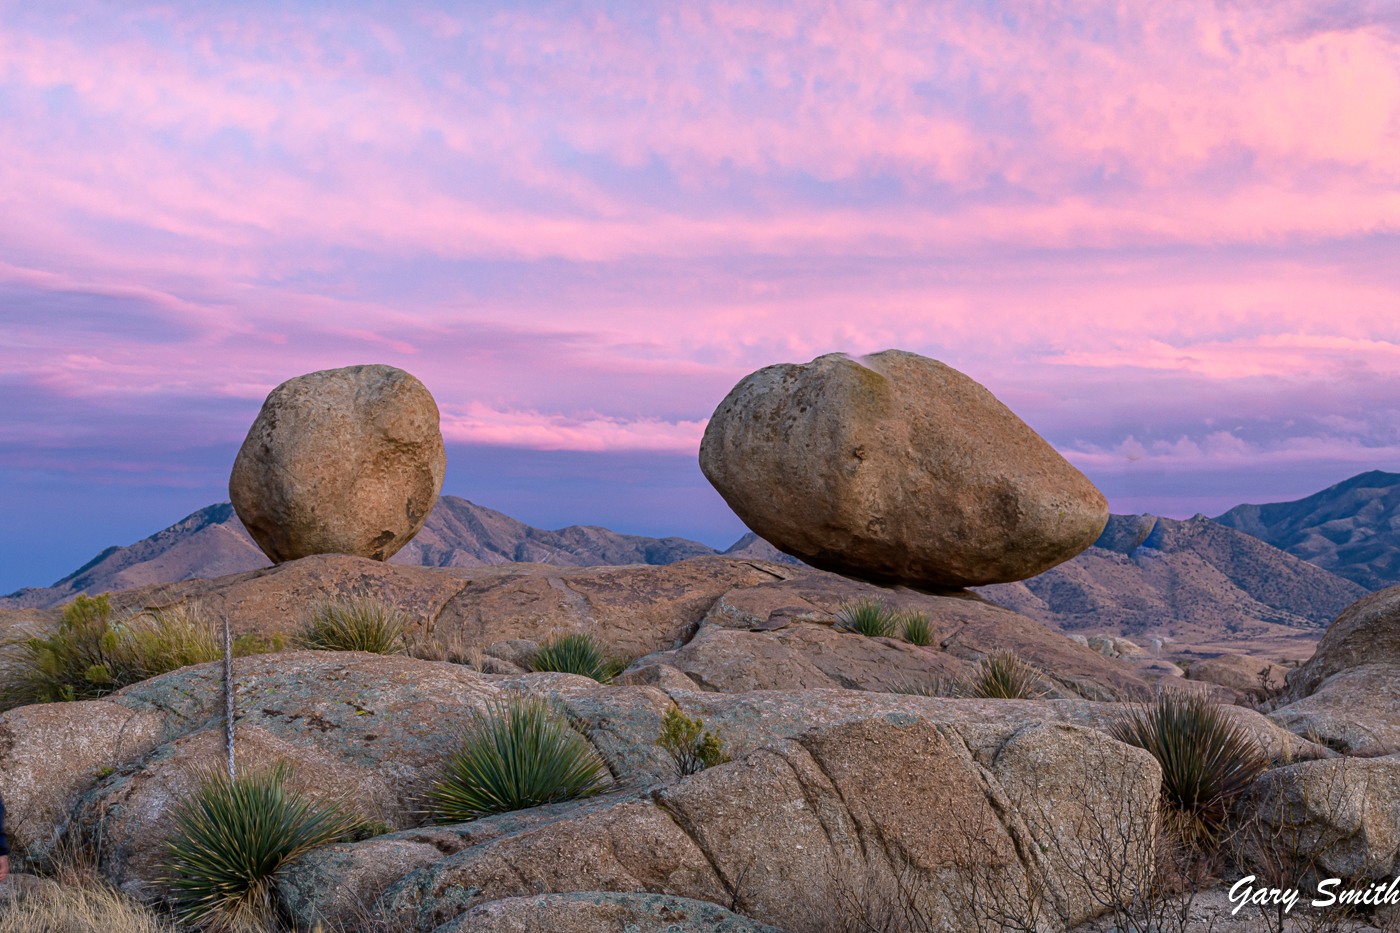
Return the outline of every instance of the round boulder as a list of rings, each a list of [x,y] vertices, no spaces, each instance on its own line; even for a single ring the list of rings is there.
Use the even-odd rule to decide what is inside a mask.
[[[878,582],[926,588],[952,588],[1014,581],[1032,577],[1078,554],[1096,541],[1109,517],[1107,501],[1094,485],[980,384],[938,361],[891,349],[856,361],[842,354],[825,355],[805,365],[781,364],[764,368],[743,379],[718,406],[705,431],[699,455],[701,470],[750,529],[783,551],[819,568]]]
[[[422,527],[436,502],[445,474],[445,453],[436,403],[422,383],[407,372],[385,365],[365,365],[311,373],[282,383],[267,397],[236,458],[228,487],[235,511],[256,543],[275,564],[321,553],[341,553],[384,561],[406,545]]]

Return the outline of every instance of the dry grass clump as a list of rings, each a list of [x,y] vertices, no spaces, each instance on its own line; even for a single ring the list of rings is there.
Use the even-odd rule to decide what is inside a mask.
[[[0,909],[0,933],[178,933],[179,929],[133,899],[106,885],[83,888],[74,888],[47,885]]]
[[[184,605],[150,609],[116,619],[107,594],[92,597],[81,595],[63,608],[63,618],[55,630],[46,634],[32,632],[0,648],[0,710],[36,703],[97,699],[129,685],[190,665],[215,661],[223,655],[223,644],[213,625],[202,619],[195,607]],[[281,650],[282,639],[264,640],[255,635],[245,635],[234,641],[234,654],[240,656]]]
[[[322,601],[313,607],[310,617],[294,640],[300,647],[329,651],[360,651],[386,655],[404,654],[408,647],[409,618],[405,612],[384,601],[365,596]]]

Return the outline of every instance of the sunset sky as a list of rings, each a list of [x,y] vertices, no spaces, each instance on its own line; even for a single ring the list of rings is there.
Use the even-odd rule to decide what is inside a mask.
[[[410,370],[436,395],[449,448],[447,491],[547,528],[582,523],[727,546],[745,530],[699,475],[694,458],[707,416],[738,378],[764,365],[897,347],[936,357],[981,381],[1105,490],[1115,511],[1214,515],[1238,503],[1298,498],[1366,469],[1400,470],[1400,5],[1395,2],[686,2],[672,4],[176,3],[0,3],[0,592],[53,582],[110,544],[129,544],[226,495],[231,460],[266,392],[285,379],[318,369],[381,361]]]

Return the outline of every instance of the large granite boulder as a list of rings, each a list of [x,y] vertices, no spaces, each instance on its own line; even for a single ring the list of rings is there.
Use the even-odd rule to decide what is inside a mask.
[[[1350,885],[1365,880],[1389,880],[1400,866],[1400,758],[1368,759],[1344,757],[1299,763],[1265,772],[1241,807],[1247,817],[1235,836],[1235,844],[1245,862],[1262,873],[1290,869],[1295,881],[1310,887],[1318,878],[1341,877]]]
[[[805,365],[770,365],[742,380],[719,405],[706,428],[700,452],[700,467],[725,500],[752,530],[781,550],[817,567],[870,580],[928,588],[955,588],[1021,580],[1043,572],[1088,548],[1101,535],[1109,516],[1107,501],[1094,485],[980,384],[942,363],[903,351],[889,350],[856,361],[840,354],[825,355]]]
[[[316,372],[284,382],[267,397],[236,458],[229,481],[230,500],[252,538],[274,563],[325,553],[343,553],[384,561],[409,542],[425,523],[441,490],[446,464],[437,406],[428,390],[414,376],[388,365],[368,365]]]
[[[1345,609],[1329,627],[1312,658],[1287,676],[1287,690],[1278,698],[1270,718],[1297,734],[1306,735],[1348,754],[1377,755],[1400,753],[1400,587],[1394,587],[1366,596]]]

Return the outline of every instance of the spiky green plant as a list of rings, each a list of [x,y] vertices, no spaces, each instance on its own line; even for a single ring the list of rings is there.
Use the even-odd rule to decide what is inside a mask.
[[[1169,820],[1184,841],[1198,847],[1214,845],[1225,822],[1231,802],[1248,790],[1266,767],[1266,759],[1252,736],[1230,721],[1222,708],[1200,693],[1161,692],[1154,704],[1132,708],[1111,725],[1111,733],[1116,739],[1149,751],[1162,767],[1161,795]]]
[[[312,802],[288,786],[293,768],[284,762],[273,768],[247,772],[232,779],[221,770],[211,769],[200,774],[197,790],[172,808],[174,831],[165,848],[163,884],[168,888],[175,911],[185,923],[208,929],[247,929],[267,926],[276,917],[275,879],[296,858],[317,848],[356,834],[364,821],[339,802]]]
[[[365,597],[352,597],[319,602],[313,608],[309,618],[295,639],[299,646],[316,650],[337,651],[360,651],[386,655],[403,654],[407,646],[408,617],[402,610],[381,600]]]
[[[670,708],[663,719],[661,733],[656,743],[668,753],[678,773],[683,777],[732,760],[724,751],[722,738],[717,733],[705,730],[701,718],[692,719],[675,708]]]
[[[900,632],[905,641],[917,646],[930,646],[933,641],[933,632],[931,622],[927,613],[916,610],[910,610],[901,614],[899,618]]]
[[[591,678],[601,683],[609,684],[626,665],[622,662],[609,656],[603,647],[593,635],[586,633],[569,633],[553,637],[542,645],[531,661],[531,670],[538,672],[554,672],[575,674]]]
[[[593,747],[571,727],[563,713],[541,698],[515,697],[489,703],[484,711],[475,712],[463,736],[461,747],[448,757],[427,795],[433,819],[440,823],[466,822],[488,814],[517,810],[591,795],[603,788],[608,769]]]
[[[1011,651],[998,651],[983,658],[969,678],[960,685],[959,695],[970,698],[995,699],[1038,699],[1045,695],[1044,681],[1040,672]]]
[[[852,602],[842,603],[836,614],[839,626],[848,631],[871,637],[888,637],[894,634],[896,622],[896,614],[881,600],[874,598],[863,598]]]

